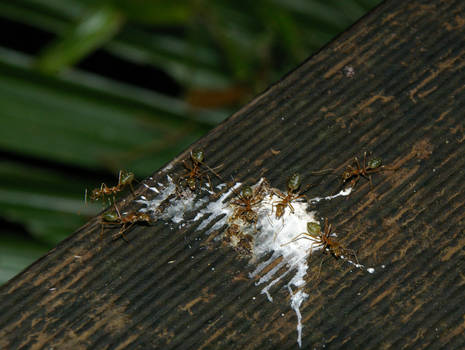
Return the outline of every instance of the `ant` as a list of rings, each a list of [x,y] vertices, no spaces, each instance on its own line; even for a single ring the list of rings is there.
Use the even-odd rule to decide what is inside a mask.
[[[323,233],[321,230],[321,226],[317,223],[309,222],[307,224],[307,232],[302,233],[297,236],[285,245],[289,244],[299,239],[308,239],[313,241],[310,249],[312,253],[313,248],[322,248],[324,252],[328,251],[333,257],[337,258],[345,259],[343,255],[345,251],[349,251],[356,257],[355,251],[348,249],[344,248],[341,244],[332,238],[331,237],[333,234],[332,225],[328,223],[328,219],[325,217]]]
[[[353,165],[348,165],[346,169],[342,175],[342,185],[343,185],[350,180],[350,187],[354,188],[356,185],[362,176],[368,179],[370,183],[370,188],[373,187],[372,183],[371,174],[374,173],[386,170],[395,170],[397,169],[385,167],[382,163],[382,160],[379,158],[373,158],[367,161],[366,158],[366,152],[364,152],[363,167],[361,166],[359,161],[357,157],[354,158]]]
[[[134,192],[132,185],[132,183],[134,180],[134,175],[132,172],[128,172],[124,170],[120,170],[118,178],[118,185],[111,187],[109,187],[103,182],[99,188],[94,189],[90,195],[90,200],[95,201],[106,198],[104,196],[112,196],[113,204],[115,201],[115,195],[119,192],[123,190],[125,186],[130,186],[131,192]],[[85,194],[85,201],[87,204],[87,188]]]
[[[131,212],[122,216],[116,205],[115,206],[115,211],[106,213],[102,215],[102,227],[101,236],[103,236],[103,231],[104,225],[121,225],[121,228],[119,232],[113,235],[114,240],[121,236],[124,241],[128,243],[124,235],[124,231],[125,232],[136,223],[150,223],[152,220],[151,216],[147,213]]]
[[[294,209],[291,202],[303,197],[305,197],[304,192],[306,192],[311,185],[309,185],[307,189],[301,193],[297,192],[301,184],[301,179],[300,174],[294,172],[290,177],[287,183],[287,194],[283,194],[280,190],[272,189],[273,193],[282,199],[272,205],[276,208],[276,219],[282,217],[288,205],[292,213],[294,213]]]
[[[242,188],[240,193],[236,193],[238,199],[230,202],[236,206],[232,219],[234,220],[240,218],[244,221],[250,223],[256,223],[258,218],[258,214],[254,211],[253,207],[254,207],[261,203],[265,196],[265,191],[268,186],[266,182],[264,181],[254,189],[249,186],[245,186]]]
[[[221,179],[221,177],[214,170],[222,166],[221,165],[213,169],[209,167],[203,162],[204,158],[204,154],[203,150],[195,150],[190,152],[190,156],[192,164],[193,165],[189,165],[184,159],[183,164],[187,173],[181,177],[186,178],[186,182],[191,191],[196,190],[197,180],[205,176],[207,177],[211,189],[213,192],[213,187],[209,176],[206,171],[201,171],[201,166],[205,166],[211,172]]]

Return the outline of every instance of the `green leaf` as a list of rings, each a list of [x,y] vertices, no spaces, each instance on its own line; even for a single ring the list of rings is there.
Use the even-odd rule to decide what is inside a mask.
[[[155,25],[171,25],[169,26],[184,24],[189,21],[191,14],[193,2],[182,0],[159,0],[155,1],[151,0],[139,0],[135,1],[131,0],[113,0],[112,4],[125,14],[129,19]]]
[[[209,129],[197,122],[188,122],[180,112],[188,110],[182,102],[176,103],[176,99],[152,99],[156,110],[130,98],[130,93],[124,100],[118,97],[125,91],[116,91],[117,96],[89,89],[82,85],[77,86],[59,79],[41,76],[26,69],[5,64],[0,61],[0,103],[2,107],[0,114],[3,126],[0,130],[0,147],[7,150],[54,161],[93,169],[104,168],[115,170],[125,167],[136,166],[148,174],[167,162],[171,156],[179,152],[195,138]],[[142,160],[149,153],[155,160],[148,163]]]
[[[104,44],[114,36],[121,27],[123,21],[123,17],[120,12],[109,6],[104,6],[95,9],[83,16],[80,21],[73,26],[64,36],[48,46],[42,54],[37,60],[37,67],[42,71],[49,73],[56,73],[74,64],[90,53]]]
[[[55,244],[82,225],[89,217],[98,213],[102,208],[98,205],[91,203],[85,205],[84,196],[86,184],[78,177],[54,170],[48,170],[19,162],[3,161],[0,164],[0,216],[11,222],[19,223],[25,226],[32,235],[44,242]]]

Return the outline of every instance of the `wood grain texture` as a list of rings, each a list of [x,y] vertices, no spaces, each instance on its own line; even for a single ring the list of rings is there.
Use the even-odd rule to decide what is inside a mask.
[[[390,0],[385,2],[288,75],[267,90],[195,144],[205,150],[207,163],[213,166],[222,164],[221,176],[252,184],[264,175],[274,187],[285,188],[288,173],[299,171],[306,182],[315,184],[309,194],[335,193],[341,184],[338,176],[311,176],[313,170],[334,167],[339,175],[354,157],[369,151],[399,170],[373,175],[373,188],[362,179],[350,197],[319,203],[317,211],[346,233],[340,237],[342,244],[356,251],[360,262],[376,268],[373,274],[352,268],[347,263],[319,255],[310,260],[306,290],[310,297],[301,306],[303,321],[303,347],[341,349],[460,349],[465,347],[465,142],[465,5],[463,1]],[[296,348],[296,314],[290,307],[285,278],[270,289],[275,299],[271,304],[248,275],[255,267],[229,247],[207,235],[194,224],[175,230],[163,219],[150,226],[136,225],[126,233],[129,243],[111,239],[111,231],[107,230],[102,240],[97,217],[0,289],[0,347],[12,349],[80,348],[107,349],[189,348],[202,349],[235,348]],[[188,159],[189,149],[171,162],[173,169],[157,172],[144,183],[148,185],[166,181],[167,173],[176,179],[182,171],[182,159]],[[153,195],[141,185],[137,194]],[[137,203],[129,202],[127,207],[137,207]]]

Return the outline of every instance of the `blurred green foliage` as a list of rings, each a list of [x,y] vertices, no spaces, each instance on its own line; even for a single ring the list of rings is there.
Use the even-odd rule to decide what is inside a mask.
[[[46,40],[37,47],[36,42],[10,43],[0,40],[0,189],[0,220],[2,224],[0,239],[0,283],[5,282],[80,226],[101,208],[83,205],[84,189],[97,187],[103,180],[114,185],[119,169],[131,169],[139,179],[151,174],[221,121],[232,112],[297,65],[381,1],[379,0],[258,0],[254,1],[158,0],[17,0],[0,2],[0,20],[40,33]],[[147,88],[146,82],[110,76],[83,63],[97,53],[103,53],[131,67],[145,67],[162,73],[166,77],[159,82],[150,82],[154,88]],[[175,93],[164,88],[167,81],[177,87]]]

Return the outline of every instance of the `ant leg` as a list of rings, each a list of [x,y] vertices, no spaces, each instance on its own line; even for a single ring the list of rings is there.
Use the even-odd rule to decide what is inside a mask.
[[[121,237],[126,243],[130,243],[129,241],[124,234],[127,231],[134,225],[136,224],[136,222],[132,222],[128,225],[127,226],[128,222],[124,223],[122,227],[118,233],[113,235],[113,240],[115,240],[119,238],[121,235]]]
[[[357,157],[354,158],[356,159],[354,159],[358,169],[356,170],[361,170],[362,169],[360,165],[360,163]]]
[[[279,231],[275,232],[273,240],[275,243],[278,233],[281,232],[282,228],[283,230],[284,224]]]
[[[133,185],[131,184],[133,183],[129,183],[129,187],[132,195],[134,196],[132,197],[136,197],[136,196]]]
[[[303,197],[307,198],[306,197],[304,194],[305,193],[313,186],[312,184],[308,184],[304,190],[300,192],[300,195],[294,199],[297,199]]]
[[[290,241],[286,243],[282,244],[281,243],[281,247],[288,245],[300,239],[305,239],[312,240],[314,239],[306,237],[304,236],[308,236],[312,237],[307,233],[301,233],[295,237]],[[311,248],[312,250],[314,242],[312,243]]]
[[[319,246],[322,244],[319,242],[313,242],[310,247],[310,252],[309,256],[312,256],[314,248],[315,244],[317,248]],[[309,237],[308,239],[310,239]]]
[[[357,175],[351,182],[350,187],[352,188],[352,192],[354,190],[360,178],[360,175]]]
[[[273,215],[276,211],[276,209],[280,202],[274,202],[272,203],[272,207],[271,214]]]
[[[116,198],[114,193],[111,197],[111,199],[109,196],[108,201],[110,207],[111,205],[116,203]]]
[[[227,182],[223,179],[223,177],[215,170],[222,168],[223,166],[223,164],[220,164],[220,165],[213,168],[209,167],[207,164],[203,163],[200,163],[204,166],[212,173],[221,181],[225,183]]]
[[[183,160],[183,164],[186,169],[187,171],[188,169],[188,175],[193,169],[193,167],[187,164],[185,160]],[[189,176],[187,175],[185,176],[183,177],[185,177]]]
[[[322,265],[326,258],[324,256],[321,260],[318,272],[316,279],[318,280],[320,276],[322,268]]]
[[[101,240],[103,240],[104,228],[106,226],[111,226],[116,224],[112,222],[107,222],[101,221],[101,229],[100,236]]]
[[[118,208],[116,204],[117,203],[113,203],[118,216],[121,221],[122,217]]]
[[[109,188],[105,183],[102,183],[100,189],[100,191],[104,194],[106,194],[108,192]]]
[[[382,165],[381,167],[380,165],[379,171],[394,171],[398,169],[399,167],[400,166],[396,167],[389,167]]]
[[[121,185],[122,174],[123,170],[120,170],[118,176],[118,182],[117,187],[120,187]]]
[[[310,175],[317,175],[315,176],[328,174],[335,173],[333,172],[337,169],[333,168],[326,168],[328,169],[317,170],[319,171],[314,171],[310,172]]]
[[[86,187],[85,192],[85,204],[86,206],[88,202],[87,201],[87,195],[88,191]]]
[[[272,192],[270,196],[272,197],[273,194],[282,199],[286,198],[286,195],[285,195],[280,191],[276,189],[272,188],[271,191]]]
[[[206,176],[207,177],[210,188],[210,190],[214,193],[212,194],[216,194],[214,190],[213,186],[211,182],[211,181],[210,177],[207,173]]]
[[[291,203],[289,201],[288,206],[290,207],[291,211],[291,213],[295,213],[293,212],[295,211]]]
[[[119,238],[121,236],[124,241],[127,242],[128,242],[125,237],[124,234],[124,233],[126,230],[126,223],[124,223],[121,228],[118,232],[118,233],[112,235],[112,239],[115,240]]]
[[[102,221],[101,226],[100,239],[103,240],[103,234],[104,228],[104,224]]]

